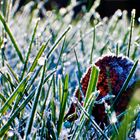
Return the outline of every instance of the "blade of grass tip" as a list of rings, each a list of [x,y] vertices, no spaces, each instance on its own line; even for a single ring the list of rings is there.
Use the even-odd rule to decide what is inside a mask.
[[[27,65],[31,51],[32,47],[35,37],[37,30],[37,29],[39,22],[39,18],[37,21],[32,35],[30,44],[28,50],[25,61],[24,66],[20,80],[21,79],[22,80],[24,76],[27,66]]]
[[[93,21],[93,27],[94,25],[93,29],[94,27],[93,34],[93,41],[91,50],[90,59],[90,64],[92,64],[93,56],[93,51],[95,48],[95,42],[96,34],[96,30],[94,20]]]
[[[64,85],[62,99],[62,103],[60,105],[60,110],[59,117],[57,125],[57,131],[58,137],[59,137],[61,130],[64,119],[64,115],[66,107],[66,103],[68,98],[68,90],[69,76],[67,75],[65,76]]]
[[[35,98],[34,99],[32,108],[31,113],[29,117],[28,121],[26,125],[25,138],[25,140],[26,140],[31,131],[32,127],[35,114],[36,113],[37,105],[42,88],[44,79],[44,78],[46,66],[46,59],[45,61],[41,75],[40,81],[39,82],[38,87],[35,94]]]
[[[0,110],[0,114],[2,114],[9,108],[9,104],[10,106],[15,99],[18,94],[24,92],[25,88],[29,78],[29,75],[27,75],[19,84],[12,94],[11,95],[6,101],[4,105],[2,106]]]
[[[48,39],[47,43],[42,45],[37,54],[30,68],[29,67],[29,72],[33,72],[37,64],[38,60],[39,59],[46,48],[49,42],[49,41]]]
[[[130,81],[136,69],[138,64],[138,59],[134,64],[128,76],[123,85],[118,94],[113,102],[111,106],[111,110],[112,110],[114,106],[117,102],[120,97],[126,89],[127,88]]]
[[[52,45],[52,49],[48,52],[47,58],[51,57],[50,56],[56,48],[59,43],[62,39],[67,33],[71,28],[71,26],[69,26],[63,33],[57,40],[53,46]]]
[[[21,53],[16,41],[15,41],[14,37],[11,32],[10,29],[7,24],[4,18],[0,12],[0,20],[2,23],[4,27],[4,28],[8,35],[11,41],[12,42],[15,49],[22,63],[24,63],[24,59],[23,58],[22,53]]]
[[[19,107],[18,106],[16,110],[12,115],[12,117],[11,115],[5,125],[0,128],[0,137],[2,137],[7,130],[8,132],[9,127],[18,114],[20,113],[31,100],[34,96],[35,92],[35,90],[31,92],[28,96],[22,103]]]
[[[91,122],[92,125],[93,123],[93,127],[94,127],[103,135],[106,140],[110,140],[109,139],[106,135],[98,125],[90,116],[88,112],[83,108],[85,107],[82,107],[80,103],[79,104],[79,100],[77,103],[77,107],[79,107],[79,109],[83,111],[86,116],[87,118],[88,116],[88,118]]]
[[[86,95],[84,103],[84,107],[85,106],[87,102],[89,97],[90,97],[91,93],[93,93],[95,91],[98,79],[99,71],[99,70],[96,66],[92,66],[91,70],[90,79],[88,85],[87,92],[86,90]]]
[[[136,10],[134,8],[131,13],[131,22],[130,33],[129,37],[128,48],[127,55],[129,58],[130,54],[130,49],[131,45],[132,37],[134,26],[135,18]]]

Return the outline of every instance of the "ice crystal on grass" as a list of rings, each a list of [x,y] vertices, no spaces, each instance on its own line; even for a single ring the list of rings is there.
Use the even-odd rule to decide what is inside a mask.
[[[81,19],[73,23],[72,18],[72,7],[61,9],[60,13],[53,11],[45,11],[45,19],[39,21],[36,32],[35,29],[35,25],[39,12],[38,8],[31,14],[29,14],[31,5],[29,5],[24,9],[23,7],[23,12],[20,12],[13,16],[11,11],[9,11],[9,18],[6,24],[8,25],[14,39],[15,40],[24,60],[26,60],[28,52],[30,53],[27,63],[22,63],[18,57],[18,54],[14,47],[14,43],[9,36],[8,31],[4,28],[0,28],[1,34],[0,44],[1,48],[0,55],[1,68],[0,81],[0,105],[3,106],[13,94],[15,92],[21,81],[30,71],[30,69],[34,62],[35,66],[33,71],[34,73],[29,80],[26,87],[25,92],[19,92],[10,103],[7,104],[8,110],[3,113],[1,117],[2,124],[0,130],[0,135],[6,139],[9,129],[13,131],[15,140],[17,135],[21,140],[25,137],[27,121],[33,107],[33,99],[35,95],[34,92],[38,90],[36,87],[39,83],[42,65],[44,64],[44,59],[67,27],[72,24],[73,28],[61,39],[56,48],[48,59],[44,75],[45,77],[40,94],[41,95],[38,102],[32,125],[32,129],[30,130],[29,139],[64,139],[75,138],[75,135],[78,135],[79,128],[81,127],[79,136],[77,139],[102,139],[93,125],[93,121],[86,121],[88,117],[76,106],[78,97],[82,106],[86,92],[91,72],[91,68],[89,68],[89,59],[91,55],[91,47],[94,46],[92,61],[99,59],[95,64],[99,67],[100,71],[98,84],[96,88],[100,93],[94,105],[93,112],[91,108],[85,109],[89,114],[89,117],[93,120],[95,119],[98,124],[107,124],[111,122],[111,126],[115,124],[116,120],[117,115],[123,111],[128,103],[131,96],[130,92],[125,91],[120,99],[112,111],[110,111],[111,104],[120,89],[134,63],[130,59],[123,57],[116,57],[121,53],[126,54],[128,39],[129,36],[128,23],[123,11],[121,20],[118,16],[122,13],[115,14],[111,19],[104,18],[103,20],[96,16],[95,9],[85,13]],[[61,124],[58,123],[59,116],[61,108],[67,108],[70,103],[68,99],[65,107],[62,103],[61,97],[63,93],[65,74],[69,75],[68,89],[70,97],[74,94],[75,86],[79,83],[80,87],[75,93],[76,97],[71,100],[73,103],[70,110],[71,115],[68,117],[72,120],[73,117],[78,119],[74,124],[67,121],[67,125],[62,118]],[[139,29],[133,34],[135,38],[132,38],[132,59],[135,60],[139,57],[140,52],[139,43]],[[49,41],[44,52],[41,52],[42,55],[38,58],[39,51],[42,45]],[[116,56],[107,56],[100,58],[100,56],[109,52],[116,53]],[[130,80],[128,88],[135,82],[135,75]],[[57,126],[62,126],[60,135],[57,134]],[[87,72],[83,76],[80,84],[81,75],[87,68]],[[94,10],[95,20],[91,19]],[[107,134],[111,131],[105,126]],[[109,117],[107,118],[106,112],[111,113]],[[140,75],[140,70],[135,74]],[[105,109],[105,103],[109,108]],[[86,124],[83,123],[83,119],[85,119]],[[66,113],[65,109],[61,112]],[[87,109],[91,110],[90,114]],[[31,50],[29,49],[32,44]],[[73,52],[74,48],[76,53]],[[7,67],[8,64],[11,68]],[[76,55],[77,53],[77,61],[76,59]],[[78,76],[78,81],[76,80]]]
[[[137,129],[135,133],[135,138],[138,140],[140,139],[140,129]]]
[[[8,134],[8,137],[10,137],[14,136],[14,131],[10,129],[7,134]]]
[[[116,113],[114,111],[111,115],[110,122],[112,125],[114,122],[114,125],[117,121]]]

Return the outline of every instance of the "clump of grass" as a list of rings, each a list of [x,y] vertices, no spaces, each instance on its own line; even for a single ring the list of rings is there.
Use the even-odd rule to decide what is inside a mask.
[[[137,114],[132,110],[136,110],[139,103],[140,102],[133,99],[129,103],[133,108],[128,109],[123,113],[125,118],[121,122],[110,124],[103,129],[95,121],[91,111],[95,103],[97,103],[96,99],[99,94],[97,90],[97,86],[99,70],[94,64],[98,58],[106,54],[113,54],[118,56],[121,54],[129,56],[130,59],[136,60],[134,65],[111,108],[111,113],[114,111],[113,106],[122,93],[126,89],[131,78],[137,68],[140,51],[138,46],[140,43],[139,29],[134,24],[134,15],[133,13],[131,23],[127,20],[125,12],[122,13],[122,19],[119,18],[116,12],[111,19],[94,19],[93,24],[90,24],[92,12],[95,11],[96,6],[93,6],[93,8],[71,27],[72,21],[72,15],[70,10],[64,15],[58,14],[52,11],[46,12],[46,19],[38,20],[37,14],[38,10],[36,9],[32,14],[28,14],[28,11],[25,10],[21,13],[13,17],[12,12],[8,12],[9,21],[4,13],[0,13],[1,30],[0,37],[0,50],[1,56],[0,61],[2,65],[0,65],[0,134],[0,138],[5,139],[65,139],[63,138],[73,139],[127,139],[132,132],[130,127],[133,122]],[[80,79],[89,66],[92,65],[91,76],[86,95],[83,101],[83,107],[77,100],[73,100],[77,103],[76,111],[80,112],[77,120],[70,124],[64,117],[71,103],[71,98],[74,94],[75,89],[77,85],[82,92],[81,88]],[[133,113],[134,114],[130,119],[128,115]],[[126,26],[131,28],[129,30]],[[116,130],[112,128],[116,127]]]

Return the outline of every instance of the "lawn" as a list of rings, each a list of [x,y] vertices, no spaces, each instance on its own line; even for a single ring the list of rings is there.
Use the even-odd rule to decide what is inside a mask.
[[[90,11],[78,15],[78,18],[73,19],[73,3],[66,8],[61,8],[58,13],[54,10],[45,12],[44,18],[40,19],[38,15],[40,9],[36,8],[34,11],[30,12],[30,4],[26,5],[23,10],[15,15],[9,1],[5,10],[0,12],[0,139],[20,140],[21,139],[42,139],[59,140],[63,139],[78,140],[88,140],[92,139],[99,140],[125,140],[140,139],[139,105],[140,103],[140,66],[139,62],[140,54],[140,32],[139,23],[135,23],[135,9],[131,13],[131,18],[128,18],[126,11],[117,10],[111,18],[100,18],[99,14],[95,11],[99,3],[97,2],[91,7]]]

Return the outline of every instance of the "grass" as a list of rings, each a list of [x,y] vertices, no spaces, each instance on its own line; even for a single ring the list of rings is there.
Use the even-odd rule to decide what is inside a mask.
[[[15,49],[22,63],[24,62],[24,60],[19,48],[15,39],[14,38],[14,37],[11,32],[10,29],[7,24],[4,18],[0,12],[0,20],[3,25],[5,29],[5,30],[9,36],[10,40],[11,38],[11,42],[12,42]]]
[[[47,11],[45,19],[39,20],[37,15],[38,9],[29,14],[27,9],[13,17],[12,12],[8,10],[8,15],[1,12],[0,15],[0,139],[66,139],[104,139],[127,139],[132,135],[136,135],[132,128],[136,126],[136,118],[139,111],[139,98],[135,98],[140,89],[135,87],[136,89],[128,107],[125,112],[122,112],[123,117],[122,121],[120,121],[108,124],[105,129],[101,128],[99,124],[94,120],[94,116],[92,113],[93,106],[98,102],[97,97],[101,94],[97,90],[97,84],[100,70],[94,64],[99,58],[105,55],[128,56],[134,63],[134,64],[122,87],[110,108],[106,108],[109,119],[110,119],[114,111],[113,106],[127,88],[139,65],[138,60],[140,55],[140,51],[139,47],[140,43],[139,25],[135,25],[134,21],[135,17],[135,11],[132,11],[131,21],[128,20],[125,12],[122,13],[122,18],[120,19],[118,15],[118,11],[109,19],[100,19],[95,13],[95,18],[93,21],[90,17],[97,6],[93,6],[89,12],[84,14],[79,21],[73,21],[72,18],[71,11],[68,11],[67,14],[56,13],[53,11]],[[82,86],[80,81],[85,72],[91,66],[91,73],[85,98],[82,100],[83,105],[75,99],[71,100],[76,88],[78,86],[82,94]],[[78,119],[71,123],[65,119],[65,115],[71,104],[71,102],[76,102],[76,111],[78,115]],[[140,75],[136,78],[138,79]]]

